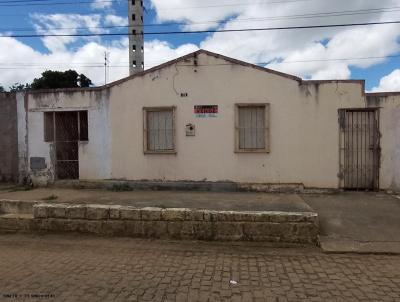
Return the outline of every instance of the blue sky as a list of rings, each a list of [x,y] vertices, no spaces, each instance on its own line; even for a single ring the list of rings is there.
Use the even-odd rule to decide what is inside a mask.
[[[288,31],[146,36],[145,41],[145,61],[148,68],[200,48],[206,49],[253,63],[265,62],[264,66],[310,79],[366,79],[367,90],[400,90],[400,53],[400,25],[383,25],[367,27]],[[161,24],[157,26],[146,27],[144,31],[186,30],[265,27],[400,20],[400,9],[396,0],[382,0],[378,2],[371,0],[336,1],[322,0],[265,0],[255,1],[223,0],[218,2],[209,0],[145,0],[145,24]],[[127,75],[128,71],[127,37],[95,38],[18,38],[0,38],[0,85],[7,86],[15,82],[28,83],[46,69],[64,70],[71,68],[87,74],[97,85],[104,84],[104,71],[101,67],[105,50],[109,53],[110,66],[107,81],[116,80]],[[93,3],[65,5],[1,6],[5,0],[0,0],[1,34],[25,34],[39,32],[73,33],[100,32],[105,29],[74,30],[70,28],[125,25],[127,21],[127,0]],[[44,3],[87,1],[91,0],[49,0]],[[126,28],[114,29],[108,32],[127,32]],[[186,25],[165,25],[183,21]],[[19,31],[22,27],[30,31]],[[69,29],[55,30],[60,27]],[[380,59],[365,59],[372,57]]]

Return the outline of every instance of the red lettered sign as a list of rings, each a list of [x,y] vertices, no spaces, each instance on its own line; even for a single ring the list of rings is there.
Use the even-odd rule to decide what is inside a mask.
[[[206,117],[217,117],[218,113],[218,105],[198,105],[194,106],[194,112],[196,116],[197,117],[201,118]]]

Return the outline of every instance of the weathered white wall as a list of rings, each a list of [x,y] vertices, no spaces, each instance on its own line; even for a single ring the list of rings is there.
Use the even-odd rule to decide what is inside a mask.
[[[338,108],[365,107],[362,82],[346,82],[304,83],[253,68],[230,64],[224,60],[201,53],[198,57],[198,66],[194,66],[192,58],[119,84],[111,89],[110,102],[112,149],[112,177],[136,180],[195,180],[248,182],[267,183],[302,183],[308,187],[337,188],[339,167]],[[259,103],[271,103],[271,120],[270,124],[271,150],[270,154],[234,154],[234,113],[235,103]],[[144,155],[143,150],[143,121],[142,108],[153,106],[176,106],[176,143],[177,155]],[[219,105],[219,113],[217,118],[195,118],[193,111],[194,105]],[[188,122],[196,125],[196,137],[185,137],[185,126]],[[188,97],[182,98],[180,92],[188,93]]]
[[[367,94],[367,103],[369,107],[380,107],[380,112],[381,153],[380,166],[380,189],[390,189],[400,191],[400,93],[379,93],[375,94]]]
[[[366,108],[363,83],[359,81],[301,81],[247,66],[232,64],[220,58],[200,53],[195,67],[193,57],[151,72],[116,83],[104,88],[71,92],[47,92],[28,94],[28,157],[45,157],[48,169],[34,175],[40,182],[53,181],[52,144],[44,142],[43,111],[88,110],[89,126],[89,142],[79,144],[80,179],[97,180],[101,179],[223,181],[266,183],[301,183],[308,187],[339,188],[339,141],[338,108]],[[400,190],[400,121],[400,94],[368,98],[368,107],[381,107],[381,142],[382,152],[380,176],[380,187]],[[260,103],[271,103],[270,138],[270,154],[234,153],[234,116],[236,103]],[[145,155],[143,151],[143,107],[176,106],[176,155]],[[219,113],[217,118],[196,118],[193,110],[195,105],[219,105]],[[186,137],[184,126],[189,123],[196,125],[196,137]],[[189,97],[181,97],[181,93],[187,93]],[[22,144],[24,134],[20,135]]]
[[[109,114],[109,105],[108,92],[107,90],[102,93],[100,98],[91,103],[90,109],[88,111],[89,142],[80,142],[79,152],[80,179],[111,179],[111,145]]]
[[[28,165],[29,173],[34,183],[40,185],[47,185],[50,180],[51,182],[54,178],[54,164],[52,160],[51,160],[54,155],[53,148],[53,144],[44,142],[44,123],[43,112],[38,111],[36,112],[28,112],[28,148],[29,152],[28,161]],[[30,168],[30,157],[40,157],[45,158],[46,164],[46,169],[38,171],[32,171]]]
[[[29,169],[30,175],[34,183],[44,185],[50,182],[54,181],[54,148],[53,143],[48,143],[44,141],[44,112],[49,111],[67,111],[88,110],[89,142],[81,142],[79,146],[79,151],[80,179],[105,179],[110,178],[110,150],[111,148],[109,135],[108,102],[108,90],[103,91],[54,92],[31,93],[27,95],[28,111],[28,146],[29,158],[34,157],[41,157],[45,158],[47,168],[40,171],[32,171]]]

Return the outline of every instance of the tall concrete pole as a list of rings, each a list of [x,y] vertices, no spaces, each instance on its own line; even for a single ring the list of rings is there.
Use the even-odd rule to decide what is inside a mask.
[[[137,0],[129,0],[128,10],[129,24],[129,29],[130,33],[129,38],[129,51],[130,71],[130,75],[135,74],[144,70],[144,50],[143,27],[143,1]]]

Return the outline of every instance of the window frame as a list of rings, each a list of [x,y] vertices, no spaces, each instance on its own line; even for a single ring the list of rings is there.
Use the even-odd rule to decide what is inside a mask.
[[[143,148],[144,154],[175,154],[177,153],[176,146],[176,106],[164,106],[160,107],[143,107]],[[172,111],[172,137],[173,149],[171,150],[149,150],[148,147],[148,112],[158,112],[161,111]]]
[[[79,110],[78,113],[78,126],[79,142],[82,143],[88,143],[89,141],[89,111],[87,110]],[[82,121],[81,114],[84,114],[86,117],[86,137],[83,137],[83,127],[81,123]]]
[[[235,106],[235,144],[234,153],[270,153],[270,103],[236,103]],[[239,112],[240,108],[250,108],[252,107],[264,107],[264,114],[265,145],[263,149],[250,149],[252,148],[244,149],[240,149],[240,139],[239,116]]]
[[[55,141],[55,112],[43,112],[44,126],[44,132],[43,130],[44,136],[44,142],[49,143],[51,143]],[[49,124],[47,123],[48,121],[49,123]]]
[[[44,142],[49,143],[54,143],[56,140],[56,115],[61,113],[76,113],[77,117],[77,121],[78,141],[80,143],[89,143],[89,110],[61,110],[59,111],[43,111],[44,131],[43,130],[44,138]],[[81,131],[84,129],[82,123],[81,114],[86,115],[86,131]],[[46,124],[48,119],[51,125]],[[86,134],[84,138],[83,133]],[[50,129],[47,127],[50,126]]]

